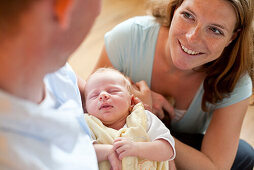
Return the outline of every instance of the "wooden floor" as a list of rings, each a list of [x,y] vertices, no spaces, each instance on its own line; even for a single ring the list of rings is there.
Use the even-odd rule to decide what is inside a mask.
[[[100,15],[97,19],[95,24],[89,35],[84,42],[80,47],[74,54],[69,61],[75,72],[82,77],[83,77],[85,80],[92,70],[97,60],[104,43],[104,34],[111,29],[117,24],[124,20],[133,16],[142,15],[146,15],[145,8],[145,0],[102,0],[102,10]],[[249,107],[249,108],[242,127],[241,138],[246,140],[248,142],[254,147],[254,106]]]

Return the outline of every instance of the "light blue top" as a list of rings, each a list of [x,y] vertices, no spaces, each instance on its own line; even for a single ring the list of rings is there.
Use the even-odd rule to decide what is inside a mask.
[[[141,17],[135,17],[128,20],[118,25],[113,29],[105,35],[105,44],[107,53],[112,64],[116,68],[128,76],[135,82],[142,80],[145,80],[149,87],[151,85],[151,81],[154,57],[156,45],[158,34],[160,28],[160,24],[156,22],[154,17],[150,16],[143,16]],[[201,85],[188,109],[183,118],[178,121],[172,121],[172,129],[179,132],[194,133],[205,133],[211,119],[213,111],[218,108],[220,108],[228,106],[250,97],[252,93],[252,83],[250,77],[246,74],[240,79],[235,88],[228,98],[226,98],[221,102],[214,105],[208,104],[209,112],[203,112],[201,108],[201,104],[203,93],[204,93],[203,84]]]
[[[98,168],[96,156],[93,146],[90,140],[90,133],[85,121],[83,114],[80,95],[78,91],[76,77],[69,65],[66,65],[57,72],[49,75],[45,79],[46,94],[45,98],[41,104],[36,104],[26,100],[19,98],[0,90],[0,170],[54,170],[97,170]]]

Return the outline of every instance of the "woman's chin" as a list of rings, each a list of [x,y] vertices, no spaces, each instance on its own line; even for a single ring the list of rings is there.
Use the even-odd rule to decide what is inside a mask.
[[[174,66],[178,69],[183,71],[187,71],[192,70],[192,67],[186,63],[179,61],[174,61],[176,62],[173,61]]]

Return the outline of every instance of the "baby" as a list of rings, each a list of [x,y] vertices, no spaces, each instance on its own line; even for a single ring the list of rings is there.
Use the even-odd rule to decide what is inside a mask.
[[[85,99],[87,114],[84,115],[91,131],[91,135],[94,141],[94,145],[100,169],[121,169],[129,169],[133,170],[138,169],[167,169],[171,166],[174,167],[174,162],[172,161],[168,164],[169,160],[174,160],[175,156],[174,141],[169,131],[161,121],[152,113],[144,109],[143,105],[139,103],[134,106],[134,98],[131,92],[131,85],[127,78],[123,74],[116,70],[109,68],[100,68],[88,78],[85,87]]]

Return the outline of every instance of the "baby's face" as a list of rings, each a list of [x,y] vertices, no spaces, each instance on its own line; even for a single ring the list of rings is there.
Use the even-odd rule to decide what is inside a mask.
[[[106,72],[97,73],[93,74],[87,82],[85,87],[86,101],[86,108],[88,113],[96,117],[101,120],[104,125],[109,126],[127,117],[129,113],[129,109],[131,105],[131,95],[127,88],[125,81],[122,75],[116,72],[112,71],[104,71]]]

